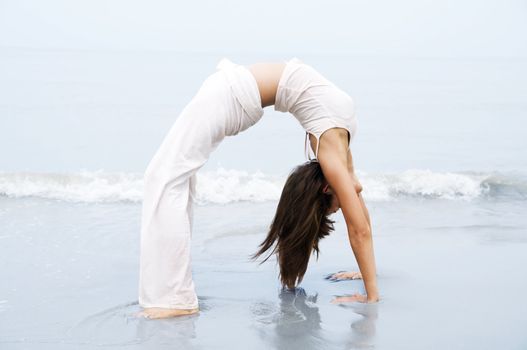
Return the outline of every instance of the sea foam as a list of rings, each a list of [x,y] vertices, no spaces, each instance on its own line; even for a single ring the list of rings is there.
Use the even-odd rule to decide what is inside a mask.
[[[428,170],[413,169],[397,173],[376,174],[361,172],[357,174],[364,188],[363,195],[368,201],[389,201],[410,197],[428,199],[467,200],[505,196],[523,199],[527,199],[527,183],[525,176],[494,173],[458,172],[435,172]],[[139,173],[109,172],[99,170],[70,173],[0,172],[0,196],[14,198],[33,197],[78,202],[94,203],[99,202],[141,202],[143,189],[143,175]],[[213,171],[200,171],[197,175],[197,201],[199,205],[216,204],[225,204],[239,201],[258,202],[278,200],[287,175],[278,176],[255,172],[219,168]]]

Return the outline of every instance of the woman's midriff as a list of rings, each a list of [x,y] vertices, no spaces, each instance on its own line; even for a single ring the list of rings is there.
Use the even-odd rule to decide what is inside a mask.
[[[286,64],[284,63],[257,63],[248,67],[249,71],[253,74],[257,83],[263,108],[271,105],[274,105],[279,81]]]

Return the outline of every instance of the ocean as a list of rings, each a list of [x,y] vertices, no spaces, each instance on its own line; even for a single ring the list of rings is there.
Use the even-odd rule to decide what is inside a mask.
[[[515,57],[386,56],[272,53],[251,54],[131,50],[70,50],[0,47],[0,307],[0,349],[61,349],[106,347],[192,349],[446,349],[526,349],[527,278],[527,142],[525,137],[527,110],[527,59]],[[364,292],[362,281],[329,282],[323,278],[331,272],[357,269],[341,212],[334,214],[335,232],[322,241],[320,259],[313,257],[300,289],[281,291],[274,259],[261,265],[248,259],[265,236],[288,172],[304,159],[304,131],[292,116],[268,109],[260,122],[243,133],[225,140],[198,174],[193,243],[193,272],[202,311],[198,315],[168,320],[139,320],[137,298],[140,214],[144,169],[183,107],[223,56],[242,64],[268,60],[285,60],[294,56],[310,64],[351,95],[357,106],[358,131],[350,147],[372,221],[380,297],[379,304],[331,304],[333,296]]]

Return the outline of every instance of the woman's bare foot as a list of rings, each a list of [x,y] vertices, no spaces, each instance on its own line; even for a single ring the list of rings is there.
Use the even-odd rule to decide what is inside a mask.
[[[195,314],[199,312],[199,308],[191,309],[178,309],[156,308],[144,308],[143,311],[138,313],[137,316],[146,318],[151,319],[158,319],[175,317]]]

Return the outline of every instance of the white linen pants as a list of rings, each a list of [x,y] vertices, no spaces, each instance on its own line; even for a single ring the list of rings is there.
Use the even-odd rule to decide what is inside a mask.
[[[185,309],[192,309],[199,306],[192,277],[191,264],[191,239],[197,170],[203,166],[211,154],[225,137],[234,135],[246,129],[257,122],[263,114],[258,88],[253,76],[246,68],[224,59],[217,65],[219,70],[207,78],[195,96],[178,117],[147,167],[144,176],[144,188],[141,223],[139,290],[139,305],[145,308],[155,307]]]

